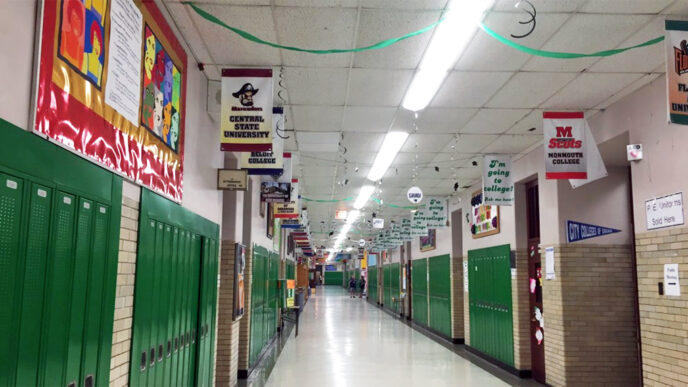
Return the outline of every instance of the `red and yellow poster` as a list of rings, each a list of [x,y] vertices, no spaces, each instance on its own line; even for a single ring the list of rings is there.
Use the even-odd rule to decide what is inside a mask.
[[[105,167],[178,202],[182,200],[186,71],[187,55],[153,0],[45,0],[43,4],[40,55],[36,93],[35,132]]]
[[[684,125],[688,125],[688,22],[676,20],[665,20],[665,27],[666,33],[665,37],[666,51],[666,69],[668,104],[668,114],[669,122]]]

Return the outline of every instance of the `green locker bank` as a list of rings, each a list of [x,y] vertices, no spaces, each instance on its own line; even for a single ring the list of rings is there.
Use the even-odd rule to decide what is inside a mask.
[[[121,178],[71,153],[5,121],[0,119],[0,198],[0,330],[4,338],[0,341],[0,386],[108,385],[109,375],[122,194]]]
[[[262,352],[277,333],[278,317],[278,287],[280,258],[278,254],[258,245],[254,245],[252,252],[251,308],[250,317],[249,364],[253,366],[259,359]]]
[[[212,385],[213,361],[217,287],[219,226],[146,189],[142,189],[134,303],[130,380],[131,386]]]
[[[411,265],[412,312],[413,320],[448,338],[452,337],[451,326],[451,279],[450,256],[448,254],[428,258],[412,260]]]
[[[470,343],[472,348],[497,360],[509,366],[514,367],[512,299],[510,270],[511,266],[510,253],[510,245],[503,245],[494,247],[468,251],[469,293]]]

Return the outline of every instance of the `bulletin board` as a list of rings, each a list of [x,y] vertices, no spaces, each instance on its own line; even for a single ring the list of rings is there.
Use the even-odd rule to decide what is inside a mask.
[[[471,229],[472,238],[475,239],[492,235],[500,233],[500,227],[499,206],[493,205],[484,205],[482,198],[482,191],[477,191],[472,195],[471,202]]]
[[[39,56],[34,106],[34,132],[100,165],[177,202],[181,202],[182,192],[185,127],[185,100],[187,55],[153,0],[44,0],[38,5],[42,8],[37,51]]]

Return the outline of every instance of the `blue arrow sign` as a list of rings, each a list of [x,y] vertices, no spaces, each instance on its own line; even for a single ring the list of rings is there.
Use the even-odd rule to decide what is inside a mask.
[[[578,222],[567,220],[567,241],[570,243],[606,235],[620,232],[621,230]]]

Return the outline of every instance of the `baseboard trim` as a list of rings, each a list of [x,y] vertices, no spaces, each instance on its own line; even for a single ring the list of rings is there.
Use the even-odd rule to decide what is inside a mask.
[[[512,366],[502,362],[468,345],[465,345],[465,349],[472,354],[477,356],[499,367],[512,374],[521,378],[532,378],[532,370],[519,370]]]

